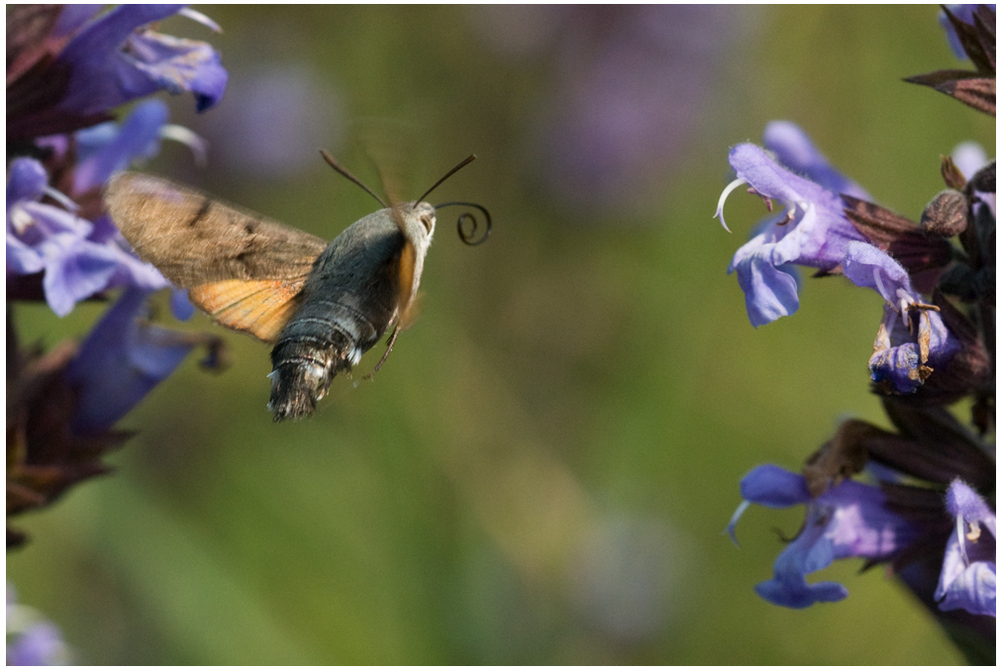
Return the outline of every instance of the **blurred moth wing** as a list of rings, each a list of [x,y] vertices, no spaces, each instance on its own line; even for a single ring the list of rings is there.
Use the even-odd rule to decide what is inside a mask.
[[[297,301],[315,261],[328,245],[323,239],[216,200],[196,191],[156,177],[124,171],[113,176],[105,192],[105,200],[112,218],[138,255],[155,266],[178,287],[188,288],[191,301],[223,325],[234,330],[247,332],[266,342],[274,342],[297,308]]]

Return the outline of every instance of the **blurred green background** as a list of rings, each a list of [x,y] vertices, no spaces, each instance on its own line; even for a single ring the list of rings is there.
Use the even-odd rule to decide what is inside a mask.
[[[494,214],[494,236],[476,249],[461,245],[453,229],[456,209],[443,209],[424,271],[422,315],[372,382],[359,381],[381,355],[381,344],[367,355],[353,381],[340,377],[312,420],[275,425],[267,409],[268,347],[214,326],[201,314],[178,327],[225,335],[235,364],[224,375],[208,376],[191,359],[121,424],[139,434],[114,457],[115,474],[80,486],[53,508],[18,521],[33,540],[8,557],[7,573],[21,600],[59,623],[79,662],[104,664],[383,663],[949,664],[961,659],[925,611],[879,569],[859,576],[860,561],[836,564],[821,577],[843,581],[851,592],[845,601],[795,612],[769,605],[753,593],[783,546],[772,527],[793,535],[803,514],[754,508],[741,520],[739,549],[722,532],[739,500],[738,479],[756,464],[773,462],[795,470],[848,414],[884,424],[877,400],[868,393],[866,364],[882,309],[877,296],[835,279],[804,281],[799,314],[754,331],[727,262],[765,210],[757,198],[735,195],[726,207],[731,236],[711,216],[727,179],[729,146],[759,137],[769,119],[798,122],[836,166],[865,186],[876,200],[913,219],[942,186],[938,158],[964,139],[995,147],[995,122],[941,95],[900,81],[903,76],[963,65],[950,53],[934,7],[555,8],[199,6],[225,29],[219,36],[179,17],[165,23],[162,32],[211,41],[230,72],[230,91],[216,110],[195,118],[189,98],[171,100],[173,119],[211,141],[208,167],[198,168],[185,148],[169,143],[145,169],[173,177],[329,239],[375,207],[369,196],[330,171],[315,151],[325,147],[379,191],[376,162],[401,197],[414,198],[470,151],[480,157],[430,198],[479,201]],[[25,341],[53,343],[85,332],[104,309],[91,303],[59,322],[45,307],[18,307],[14,314]]]

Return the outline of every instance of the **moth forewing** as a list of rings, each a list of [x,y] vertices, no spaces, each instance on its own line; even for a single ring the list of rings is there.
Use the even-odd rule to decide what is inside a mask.
[[[157,177],[131,172],[122,172],[111,177],[104,196],[110,215],[140,258],[156,266],[167,278],[180,287],[188,288],[207,283],[231,279],[253,280],[302,278],[308,275],[314,261],[328,244],[323,239],[221,201],[194,190]]]

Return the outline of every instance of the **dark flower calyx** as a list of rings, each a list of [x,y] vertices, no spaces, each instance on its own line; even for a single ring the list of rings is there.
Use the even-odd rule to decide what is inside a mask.
[[[933,198],[921,215],[920,227],[930,235],[941,237],[950,237],[958,235],[965,230],[968,224],[968,202],[964,194],[955,189],[946,189]]]
[[[984,5],[980,5],[972,14],[973,24],[966,23],[956,16],[945,4],[942,9],[952,26],[966,54],[975,66],[977,72],[985,74],[995,74],[996,47],[995,24],[995,12]]]
[[[947,7],[943,9],[966,53],[975,67],[974,71],[951,69],[937,71],[905,78],[908,82],[929,86],[964,103],[972,108],[996,116],[995,45],[995,12],[981,5],[973,14],[973,24],[969,24],[956,17]]]

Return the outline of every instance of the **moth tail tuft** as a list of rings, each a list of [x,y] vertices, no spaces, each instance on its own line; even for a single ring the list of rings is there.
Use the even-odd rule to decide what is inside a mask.
[[[273,413],[273,418],[276,423],[290,418],[294,420],[309,416],[315,411],[317,403],[326,393],[336,371],[331,372],[326,366],[310,360],[292,359],[281,363],[269,376],[272,382],[271,395],[268,407]]]

